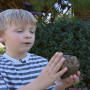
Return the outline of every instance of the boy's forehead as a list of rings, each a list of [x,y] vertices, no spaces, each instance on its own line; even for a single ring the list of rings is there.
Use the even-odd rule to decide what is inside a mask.
[[[31,28],[35,28],[37,27],[33,24],[29,23],[22,23],[24,22],[17,23],[13,22],[12,21],[11,26],[15,26],[24,28],[28,27]]]

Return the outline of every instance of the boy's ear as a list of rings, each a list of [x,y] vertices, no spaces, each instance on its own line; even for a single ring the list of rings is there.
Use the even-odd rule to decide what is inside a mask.
[[[5,42],[5,40],[4,35],[0,34],[0,42]]]

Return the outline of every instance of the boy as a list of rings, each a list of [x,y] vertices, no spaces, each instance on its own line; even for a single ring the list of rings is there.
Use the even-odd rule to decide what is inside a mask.
[[[78,77],[80,74],[80,72],[76,72],[78,76],[74,75],[72,77],[72,75],[67,79],[61,80],[60,77],[62,75],[67,71],[67,68],[62,69],[64,70],[59,71],[59,70],[65,59],[63,57],[62,59],[63,53],[56,52],[48,64],[47,59],[43,58],[43,57],[28,53],[27,52],[33,45],[35,40],[36,22],[34,17],[30,12],[20,9],[10,9],[0,13],[0,41],[6,44],[6,52],[2,55],[0,57],[0,90],[38,90],[63,90],[71,85],[79,82],[79,78]],[[54,82],[57,81],[55,86]]]

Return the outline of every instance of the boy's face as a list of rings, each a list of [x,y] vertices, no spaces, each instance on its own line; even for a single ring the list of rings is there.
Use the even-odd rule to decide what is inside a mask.
[[[36,28],[35,27],[30,25],[31,26],[27,25],[18,25],[12,24],[9,26],[8,27],[5,31],[4,36],[6,48],[7,51],[5,51],[9,53],[10,51],[10,53],[13,52],[18,53],[16,52],[20,53],[19,52],[21,53],[26,52],[33,46],[35,39],[35,34]]]

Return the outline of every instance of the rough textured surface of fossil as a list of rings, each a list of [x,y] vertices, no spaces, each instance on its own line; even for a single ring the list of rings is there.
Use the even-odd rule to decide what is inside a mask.
[[[69,69],[61,76],[61,79],[67,78],[71,75],[72,75],[76,74],[78,70],[80,65],[79,62],[79,61],[76,56],[64,55],[63,56],[65,59],[65,61],[62,66],[60,70],[66,67]]]

